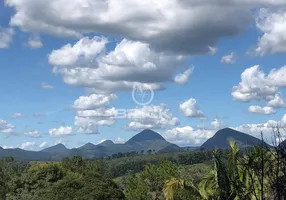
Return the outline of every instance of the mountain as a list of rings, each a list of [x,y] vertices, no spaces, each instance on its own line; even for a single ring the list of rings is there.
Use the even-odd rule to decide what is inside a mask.
[[[170,143],[163,138],[160,134],[154,131],[147,129],[145,129],[133,137],[124,144],[130,146],[130,148],[133,151],[141,152],[143,149],[145,152],[149,150],[154,150],[157,152],[171,145],[173,143]],[[175,149],[177,149],[181,148],[174,144],[174,145],[178,147]]]
[[[241,148],[251,147],[252,146],[261,144],[262,141],[259,139],[250,135],[234,130],[230,128],[225,128],[216,132],[216,133],[213,137],[209,139],[204,143],[201,146],[202,149],[210,150],[215,148],[228,149],[229,147],[229,141],[232,140],[236,141],[237,145]]]
[[[88,143],[78,148],[80,150],[91,150],[96,148],[96,145],[95,145],[91,143]]]
[[[114,154],[132,152],[137,151],[135,152],[141,153],[142,151],[146,152],[149,150],[162,153],[183,151],[180,147],[167,141],[158,133],[152,130],[146,129],[134,136],[124,144],[116,144],[110,140],[106,140],[101,143],[96,145],[91,143],[88,143],[78,148],[68,149],[62,144],[58,144],[54,146],[44,149],[40,151],[28,151],[20,149],[4,149],[0,148],[0,157],[5,157],[10,156],[14,157],[19,160],[60,160],[67,157],[80,156],[89,159],[99,158],[104,157],[111,156]]]
[[[125,143],[125,144],[130,145],[137,143],[143,142],[146,141],[156,141],[154,140],[166,141],[160,134],[154,131],[147,129],[146,129],[142,131],[141,132],[134,136]]]
[[[67,152],[68,150],[64,145],[60,143],[61,144],[54,145],[56,146],[49,147],[45,149],[42,150],[42,152],[50,153],[51,154],[60,153]]]
[[[12,157],[16,159],[17,160],[21,160],[32,161],[30,160],[37,161],[46,161],[51,159],[51,155],[50,154],[45,152],[27,151],[19,148],[13,149],[5,149],[1,148],[0,151],[0,158],[7,157]]]
[[[101,143],[97,145],[99,146],[110,146],[114,145],[114,142],[110,140],[106,140]]]
[[[159,153],[163,153],[178,152],[183,151],[183,149],[178,146],[174,144],[171,144],[162,149],[157,152]]]

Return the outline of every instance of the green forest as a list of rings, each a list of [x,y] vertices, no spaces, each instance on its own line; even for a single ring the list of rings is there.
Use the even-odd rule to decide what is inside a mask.
[[[259,145],[246,149],[240,149],[234,141],[230,141],[228,150],[217,149],[210,151],[199,150],[187,152],[153,154],[138,154],[133,156],[111,157],[93,160],[86,160],[79,156],[71,158],[66,158],[59,162],[31,162],[17,161],[10,157],[2,159],[0,163],[0,192],[2,200],[128,200],[265,200],[272,199],[279,200],[286,199],[286,149],[282,144],[272,148],[263,142]]]

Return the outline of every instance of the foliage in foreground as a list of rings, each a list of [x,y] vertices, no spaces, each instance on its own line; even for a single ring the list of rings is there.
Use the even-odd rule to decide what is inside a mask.
[[[180,154],[150,155],[142,157],[98,160],[85,160],[79,157],[65,159],[61,162],[52,162],[28,163],[15,161],[12,157],[0,160],[0,199],[7,200],[266,200],[270,199],[277,200],[286,199],[286,144],[270,148],[262,143],[258,146],[242,151],[237,146],[235,142],[230,142],[230,149],[225,151],[215,149],[211,155],[213,159],[209,160],[209,152],[196,152]],[[207,162],[202,163],[205,159]]]
[[[110,179],[99,173],[100,171],[96,162],[92,162],[84,160],[80,157],[75,157],[71,159],[66,159],[60,163],[42,163],[38,165],[30,166],[27,165],[27,170],[23,170],[22,172],[14,171],[2,175],[2,177],[7,177],[1,183],[1,193],[2,199],[11,200],[87,200],[104,200],[108,199],[113,200],[125,199],[121,189]],[[2,161],[1,168],[2,173],[10,169],[9,164],[15,163],[13,162]]]

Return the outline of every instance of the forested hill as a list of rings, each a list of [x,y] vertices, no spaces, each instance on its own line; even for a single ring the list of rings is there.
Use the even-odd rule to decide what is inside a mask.
[[[40,151],[26,151],[18,148],[16,149],[6,149],[0,148],[0,158],[3,157],[11,156],[19,160],[60,160],[66,157],[81,156],[85,158],[91,159],[105,157],[118,157],[142,154],[176,152],[185,151],[190,149],[199,150],[196,148],[182,148],[165,140],[160,134],[151,130],[147,129],[142,131],[134,136],[124,144],[116,144],[110,140],[107,140],[97,145],[90,143],[88,143],[78,148],[68,149],[62,144],[58,144]],[[240,148],[254,146],[252,145],[261,144],[261,140],[252,136],[234,130],[229,128],[227,128],[218,131],[215,135],[203,144],[200,149],[205,149],[210,150],[217,147],[223,149],[228,148],[229,140],[235,140]]]
[[[261,140],[257,138],[252,136],[245,133],[240,132],[230,128],[225,128],[220,130],[213,136],[213,137],[209,139],[204,143],[201,146],[202,149],[210,150],[216,148],[224,149],[228,149],[229,147],[229,142],[232,140],[236,141],[237,145],[241,148],[245,148],[250,147],[261,144],[262,142]],[[267,145],[269,144],[264,143]]]

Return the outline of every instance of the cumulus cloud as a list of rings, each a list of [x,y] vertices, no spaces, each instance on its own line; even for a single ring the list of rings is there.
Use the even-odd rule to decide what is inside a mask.
[[[53,50],[51,54],[49,56],[49,62],[51,65],[58,66],[63,66],[72,67],[78,64],[80,65],[82,60],[83,61],[87,61],[91,63],[93,62],[95,58],[101,54],[105,49],[105,47],[108,41],[106,38],[95,37],[91,39],[87,37],[80,39],[77,43],[73,45],[69,44],[66,45],[57,50]],[[92,64],[96,66],[96,62]]]
[[[216,118],[212,120],[211,123],[212,128],[216,130],[221,128],[222,126],[222,121],[218,118]]]
[[[259,55],[264,55],[268,53],[272,54],[277,53],[285,53],[286,51],[286,38],[285,34],[286,30],[286,11],[285,9],[281,9],[277,11],[274,11],[270,9],[266,9],[264,8],[259,10],[258,14],[256,17],[256,25],[259,30],[263,33],[261,37],[260,37],[257,45],[255,49],[255,53]]]
[[[276,113],[276,110],[271,107],[265,106],[267,107],[264,107],[252,105],[252,106],[249,107],[248,110],[251,114],[252,113],[261,114],[268,115]]]
[[[213,46],[222,38],[235,36],[244,31],[252,21],[252,10],[256,8],[260,8],[264,6],[285,5],[284,1],[262,0],[244,0],[240,1],[236,0],[223,0],[219,1],[207,0],[200,1],[196,0],[185,1],[181,0],[167,1],[169,0],[151,1],[127,0],[119,3],[117,0],[110,0],[106,1],[96,0],[76,0],[72,1],[66,0],[52,0],[48,1],[28,0],[6,0],[6,5],[14,9],[15,13],[10,20],[10,24],[17,27],[26,32],[51,34],[62,37],[80,37],[84,34],[89,33],[100,33],[121,36],[130,39],[148,43],[154,48],[160,51],[177,52],[185,54],[195,54],[208,53]],[[70,13],[78,13],[71,17]]]
[[[61,75],[66,83],[73,86],[81,87],[94,88],[93,93],[110,93],[122,90],[129,90],[133,88],[134,84],[141,84],[146,87],[148,86],[155,90],[162,89],[161,82],[171,81],[174,73],[185,63],[186,57],[181,55],[176,55],[164,53],[159,53],[152,50],[149,45],[145,43],[132,41],[124,39],[110,52],[106,54],[106,39],[97,37],[91,38],[86,37],[79,40],[76,44],[72,45],[68,44],[60,49],[53,51],[49,56],[49,61],[53,66],[53,73]]]
[[[117,137],[115,141],[113,142],[116,144],[123,144],[125,141],[126,140],[120,137]]]
[[[1,120],[0,118],[0,133],[9,134],[7,135],[12,134],[15,132],[15,126],[11,124],[10,124],[4,120]]]
[[[278,69],[272,69],[269,74],[268,77],[270,83],[268,84],[273,85],[279,87],[286,87],[286,66],[284,66]]]
[[[40,142],[39,146],[41,149],[46,148],[49,146],[48,142],[45,141],[41,143]]]
[[[36,142],[25,142],[21,144],[20,147],[21,149],[28,150],[34,150],[36,147],[37,149]]]
[[[92,134],[98,134],[98,124],[100,120],[99,121],[89,117],[80,117],[76,116],[75,119],[75,125],[78,129],[77,133]]]
[[[131,121],[127,126],[127,129],[132,130],[153,129],[167,128],[171,126],[175,126],[179,124],[179,119],[173,116],[169,109],[166,105],[162,104],[160,105],[152,105],[144,106],[140,108],[132,109],[127,112],[124,117]]]
[[[31,130],[33,131],[24,132],[24,135],[29,137],[38,138],[40,137],[40,132],[36,130]]]
[[[188,69],[183,73],[181,73],[175,76],[174,78],[174,82],[178,84],[186,84],[188,81],[190,77],[190,76],[192,73],[194,69],[194,67],[192,67]]]
[[[214,47],[209,47],[209,53],[208,51],[209,55],[214,55],[218,52],[218,48]]]
[[[280,92],[279,93],[279,89],[286,87],[286,82],[284,77],[286,77],[286,65],[278,69],[272,69],[268,75],[261,70],[259,64],[254,66],[246,69],[241,75],[241,81],[238,85],[233,87],[232,91],[232,95],[234,99],[242,102],[248,102],[254,100],[264,100],[268,102],[266,107],[273,107],[280,108],[286,106]]]
[[[117,98],[115,94],[106,95],[102,94],[92,94],[89,96],[81,96],[74,102],[73,107],[74,108],[78,110],[90,110],[102,107],[104,106],[104,107],[112,102]]]
[[[286,114],[282,117],[281,122],[282,124],[286,126]]]
[[[241,81],[238,85],[233,87],[232,95],[234,99],[239,101],[246,102],[253,100],[270,100],[274,99],[276,94],[277,94],[278,90],[277,86],[273,85],[269,80],[269,79],[265,74],[260,68],[258,64],[254,66],[246,69],[241,75]]]
[[[62,127],[50,129],[49,132],[50,135],[56,137],[62,137],[69,136],[74,134],[72,127],[64,126],[60,126]]]
[[[43,47],[43,44],[39,36],[34,36],[34,35],[30,37],[28,41],[28,46],[32,49],[38,49]]]
[[[74,102],[73,107],[75,109],[76,113],[75,121],[74,123],[77,129],[78,134],[79,133],[92,134],[98,134],[98,126],[109,126],[115,123],[115,118],[118,114],[118,112],[114,107],[110,108],[107,106],[117,98],[116,95],[112,94],[108,95],[100,94],[92,94],[89,96],[82,96],[80,97]]]
[[[233,52],[228,55],[223,56],[221,59],[221,63],[226,64],[230,64],[228,65],[233,64],[237,63],[236,62],[236,54]]]
[[[197,105],[197,103],[195,99],[191,98],[190,99],[186,101],[179,105],[180,109],[180,111],[185,115],[183,116],[195,118],[197,117],[202,118],[200,117],[205,117],[205,116],[202,111],[201,111]]]
[[[164,135],[167,140],[171,142],[175,143],[179,145],[193,145],[197,146],[200,145],[208,139],[212,137],[213,136],[215,132],[214,130],[198,129],[193,129],[195,128],[188,126],[184,126],[186,127],[178,127],[167,131]]]
[[[20,113],[15,113],[10,117],[15,118],[24,118],[26,116],[24,114]]]
[[[246,124],[235,127],[231,127],[237,130],[254,136],[260,138],[261,136],[261,132],[262,132],[266,140],[266,141],[271,143],[273,138],[273,128],[277,127],[277,126],[281,128],[286,128],[286,113],[281,119],[277,121],[275,120],[268,120],[268,121],[264,123],[250,124]]]
[[[13,39],[14,31],[12,28],[1,28],[0,26],[0,49],[4,49],[9,48],[10,44],[11,44]]]
[[[42,89],[53,89],[55,88],[51,85],[45,82],[42,82],[40,86]]]
[[[117,116],[118,114],[118,110],[113,107],[111,108],[106,108],[102,107],[97,109],[91,110],[78,110],[77,112],[77,116],[82,117],[92,117],[101,119],[106,118],[113,118]]]
[[[277,93],[274,98],[267,103],[268,106],[277,108],[281,108],[286,107],[285,101],[284,100],[281,94],[279,93]]]
[[[32,142],[25,142],[20,145],[19,148],[26,150],[33,151],[40,150],[45,148],[49,146],[47,142],[45,141],[40,143]]]
[[[12,145],[3,145],[2,148],[5,149],[13,149],[15,147]]]

